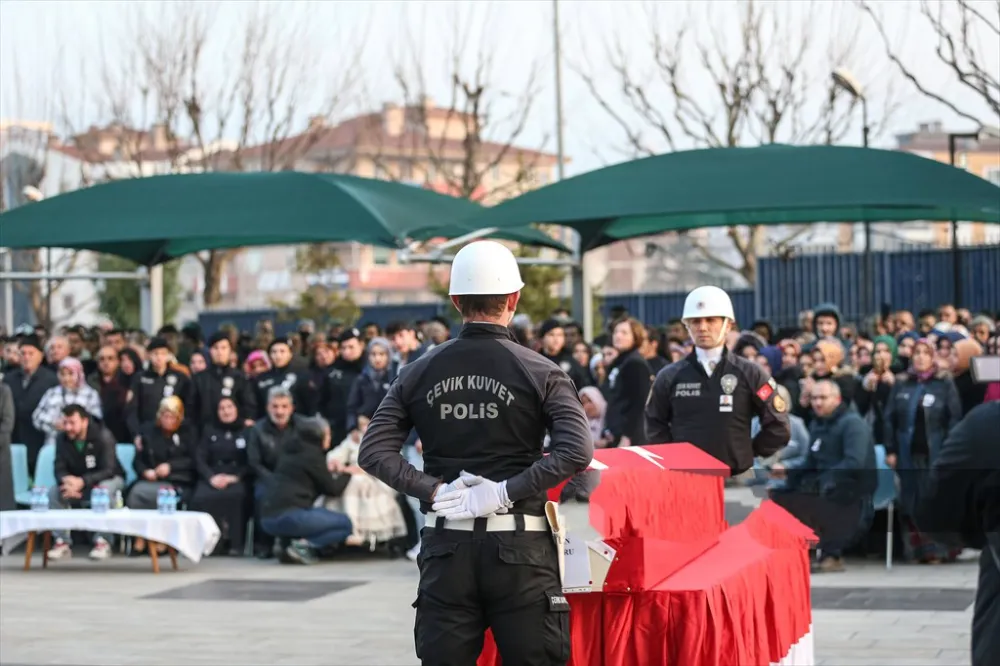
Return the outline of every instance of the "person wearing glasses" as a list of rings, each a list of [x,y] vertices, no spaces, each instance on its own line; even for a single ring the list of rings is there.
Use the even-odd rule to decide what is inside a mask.
[[[122,372],[119,354],[115,348],[107,344],[99,349],[96,355],[97,369],[87,377],[87,383],[97,391],[100,397],[104,425],[114,436],[114,441],[120,443],[133,441],[126,420],[126,405],[131,381],[129,376]]]
[[[776,463],[770,471],[775,479],[788,478],[784,490],[775,489],[771,498],[815,532],[819,538],[817,563],[813,567],[814,574],[844,571],[842,553],[857,533],[866,502],[874,491],[877,480],[874,449],[870,426],[843,401],[838,383],[832,379],[822,379],[811,389],[810,406],[816,418],[810,423],[808,452],[797,465]]]

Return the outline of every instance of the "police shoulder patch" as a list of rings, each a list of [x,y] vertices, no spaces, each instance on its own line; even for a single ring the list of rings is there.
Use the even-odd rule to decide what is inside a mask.
[[[770,398],[774,391],[769,384],[765,384],[756,391],[756,394],[760,400],[765,401]]]
[[[786,412],[788,407],[786,401],[780,396],[782,395],[775,393],[772,403],[776,412],[781,413]]]

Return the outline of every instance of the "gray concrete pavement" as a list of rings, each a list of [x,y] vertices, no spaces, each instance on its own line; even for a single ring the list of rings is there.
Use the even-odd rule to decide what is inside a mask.
[[[405,666],[417,663],[412,651],[412,603],[417,579],[415,565],[405,560],[366,559],[325,563],[312,567],[282,566],[269,561],[210,559],[196,565],[182,561],[181,571],[151,575],[148,560],[116,558],[109,562],[90,563],[82,550],[73,560],[51,564],[49,570],[20,571],[24,555],[7,556],[0,563],[0,664],[32,666],[44,664],[215,665],[296,664]],[[974,589],[977,569],[974,561],[936,567],[898,566],[888,573],[880,562],[854,563],[847,572],[814,578],[814,588],[824,588],[823,596],[856,605],[927,604],[928,610],[814,610],[814,629],[817,663],[826,665],[967,664],[971,609],[944,611],[930,609],[937,599],[949,595],[960,600]],[[572,525],[577,529],[587,520],[579,510],[571,510]],[[313,597],[303,601],[273,599],[298,595]],[[284,584],[308,582],[286,590]],[[152,598],[159,594],[181,598]]]

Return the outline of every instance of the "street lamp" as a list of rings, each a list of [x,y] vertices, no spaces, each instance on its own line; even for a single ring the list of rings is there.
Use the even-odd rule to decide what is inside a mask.
[[[831,76],[835,86],[850,94],[856,101],[860,101],[862,110],[862,137],[863,147],[867,149],[869,142],[869,127],[867,99],[862,86],[849,70],[841,67],[833,70]],[[871,258],[871,226],[870,221],[866,219],[863,223],[864,233],[864,240],[862,280],[864,287],[863,312],[865,316],[871,314],[874,307],[874,297],[873,270]]]
[[[958,139],[972,140],[978,143],[992,139],[1000,139],[1000,128],[983,124],[977,132],[961,133],[948,133],[948,141],[949,163],[952,167],[956,166],[956,144]],[[961,259],[959,247],[958,228],[958,220],[952,219],[951,224],[953,274],[953,298],[955,307],[960,307],[962,291]]]

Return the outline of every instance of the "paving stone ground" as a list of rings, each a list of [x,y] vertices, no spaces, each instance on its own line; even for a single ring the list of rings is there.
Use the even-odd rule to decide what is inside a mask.
[[[252,560],[210,559],[195,565],[182,560],[180,571],[151,574],[148,560],[116,558],[109,562],[90,563],[84,550],[70,561],[53,563],[48,570],[22,571],[23,555],[17,553],[0,560],[0,665],[85,664],[145,666],[257,665],[406,666],[417,664],[412,645],[412,602],[417,581],[415,565],[405,560],[355,559],[299,568]],[[978,574],[975,560],[931,568],[899,565],[887,572],[881,562],[853,562],[847,572],[813,578],[817,598],[853,600],[845,605],[882,607],[910,604],[927,610],[814,609],[814,629],[817,664],[827,666],[968,665],[971,610],[932,610],[943,598],[951,607],[972,595]],[[752,507],[755,502],[734,489],[727,491],[727,501]],[[587,523],[584,513],[572,508],[569,520],[577,528]]]

